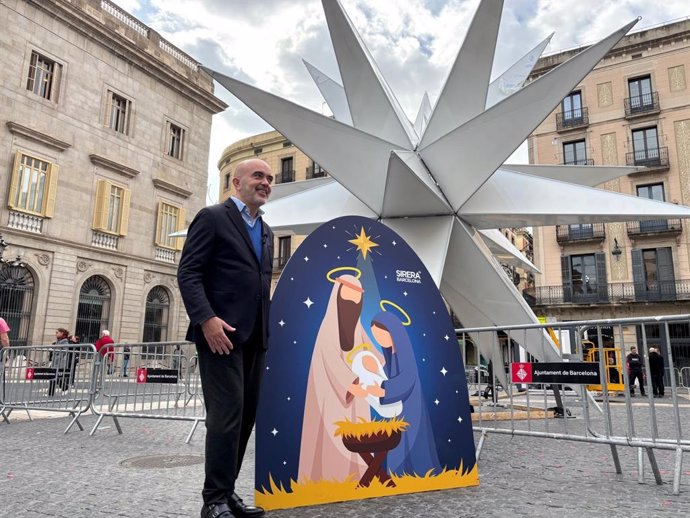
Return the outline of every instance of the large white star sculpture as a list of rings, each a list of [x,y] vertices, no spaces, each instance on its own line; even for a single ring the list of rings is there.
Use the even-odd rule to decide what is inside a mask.
[[[596,185],[639,169],[626,167],[504,165],[507,158],[626,33],[637,22],[637,18],[528,85],[522,85],[551,37],[542,42],[492,83],[490,77],[503,4],[500,0],[482,0],[434,109],[425,95],[414,125],[407,117],[338,0],[322,0],[340,71],[343,87],[307,63],[307,67],[336,117],[328,117],[209,69],[205,69],[222,85],[330,173],[330,177],[276,188],[265,219],[272,227],[306,234],[327,220],[344,215],[359,215],[379,220],[401,235],[421,257],[445,298],[465,326],[472,327],[537,323],[537,318],[491,254],[534,268],[495,228],[690,217],[689,208],[592,188]],[[544,332],[533,330],[514,337],[526,350],[542,361],[558,361],[561,355]],[[479,343],[486,356],[498,359],[497,345],[488,339]]]

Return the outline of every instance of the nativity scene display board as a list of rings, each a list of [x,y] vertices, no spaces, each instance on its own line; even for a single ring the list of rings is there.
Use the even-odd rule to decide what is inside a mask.
[[[479,483],[464,366],[452,323],[436,285],[419,258],[401,237],[382,224],[362,217],[348,216],[325,223],[307,237],[284,268],[272,299],[269,344],[256,424],[256,503],[270,510],[441,489],[471,486]]]

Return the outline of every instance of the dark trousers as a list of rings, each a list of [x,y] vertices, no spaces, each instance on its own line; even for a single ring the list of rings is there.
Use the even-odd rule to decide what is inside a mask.
[[[235,345],[229,355],[214,354],[203,339],[197,342],[197,349],[199,357],[199,372],[201,378],[206,410],[205,483],[201,494],[206,505],[225,502],[235,489],[235,481],[239,473],[248,442],[255,423],[261,377],[264,369],[265,353],[263,347],[261,327],[257,327],[247,342]]]
[[[645,396],[645,391],[644,380],[642,371],[632,370],[634,371],[630,371],[629,377],[630,391],[631,395],[634,395],[634,387],[635,379],[639,380],[640,391],[642,396]]]
[[[652,380],[653,395],[664,396],[664,384],[663,379],[664,375],[663,374],[652,374],[651,382]]]

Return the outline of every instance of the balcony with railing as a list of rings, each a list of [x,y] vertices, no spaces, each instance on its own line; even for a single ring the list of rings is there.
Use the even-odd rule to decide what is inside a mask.
[[[595,241],[602,241],[606,237],[605,226],[603,223],[595,223],[593,224],[569,225],[558,225],[556,228],[556,238],[558,243],[560,244],[588,242]]]
[[[630,221],[626,222],[627,230],[627,234],[632,237],[638,237],[648,235],[671,234],[676,235],[682,233],[682,219],[660,219],[658,220],[636,221]]]
[[[658,92],[651,92],[627,98],[624,100],[625,112],[625,117],[630,118],[657,113],[660,111]]]
[[[645,303],[649,302],[690,301],[690,279],[680,280],[645,282],[611,283],[592,289],[584,289],[582,285],[576,286],[568,284],[563,285],[530,287],[523,290],[523,297],[532,307],[561,305],[602,304],[616,304],[640,302]]]
[[[568,130],[585,127],[589,125],[588,107],[583,107],[578,109],[561,111],[562,112],[556,114],[556,123],[558,132],[568,131]]]
[[[278,256],[273,258],[273,268],[274,272],[280,271],[284,268],[291,256],[292,255],[280,255]]]
[[[590,158],[585,159],[569,160],[564,159],[563,164],[564,165],[573,165],[586,166],[590,166],[594,165],[594,160]]]
[[[326,170],[322,168],[319,164],[313,163],[308,167],[306,169],[306,179],[310,179],[319,178],[327,176]]]
[[[669,169],[669,162],[668,147],[659,147],[657,148],[647,148],[627,153],[626,154],[626,166],[641,166],[656,170],[665,170]]]
[[[276,175],[275,182],[276,184],[292,182],[295,181],[295,174],[294,170],[284,170]]]

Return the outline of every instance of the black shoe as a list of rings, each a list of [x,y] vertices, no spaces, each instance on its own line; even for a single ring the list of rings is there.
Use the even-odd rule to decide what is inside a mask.
[[[229,507],[226,503],[221,503],[217,504],[213,504],[207,505],[205,503],[201,510],[200,517],[203,518],[234,518],[235,516],[231,511]]]
[[[246,505],[236,493],[233,493],[229,499],[229,506],[231,511],[236,518],[257,518],[265,515],[264,509],[260,507],[250,506]]]

